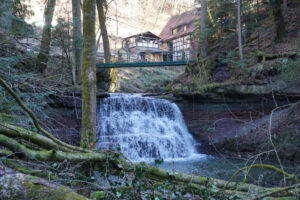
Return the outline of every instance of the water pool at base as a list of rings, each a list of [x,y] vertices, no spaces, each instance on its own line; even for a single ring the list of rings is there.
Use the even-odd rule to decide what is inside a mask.
[[[164,159],[163,164],[157,166],[164,169],[207,177],[228,180],[237,170],[254,163],[245,160],[218,158],[203,154],[197,153],[196,146],[202,144],[197,144],[188,130],[178,107],[175,103],[166,100],[144,97],[138,94],[111,94],[110,97],[102,99],[99,103],[97,118],[97,136],[98,140],[97,145],[98,149],[112,148],[113,149],[117,147],[126,157],[133,162],[152,162],[156,159]],[[264,186],[278,186],[282,182],[283,177],[275,172],[259,168],[249,170],[251,171],[247,176],[247,182]],[[296,168],[287,163],[284,170],[288,172],[300,174],[300,168],[298,168],[298,173]],[[236,177],[235,181],[243,181],[244,177],[243,172]],[[257,163],[276,165],[278,163],[268,163],[256,160]]]
[[[225,180],[229,180],[234,173],[239,169],[250,165],[254,163],[246,160],[238,159],[219,158],[210,156],[200,156],[202,155],[189,159],[185,160],[169,161],[164,162],[158,165],[154,163],[150,164],[164,169],[169,170],[173,172],[178,172],[196,175],[200,176],[207,177],[215,178]],[[260,168],[252,168],[247,176],[247,183],[249,183],[264,186],[278,186],[278,184],[283,184],[283,176],[273,171],[268,170]],[[297,166],[293,166],[291,163],[287,162],[284,165],[284,169],[289,172],[297,173]],[[238,182],[242,182],[244,179],[244,173],[241,173],[236,177],[234,181]],[[276,163],[268,162],[256,162],[256,163],[273,165],[279,167]],[[300,171],[298,168],[298,175]]]

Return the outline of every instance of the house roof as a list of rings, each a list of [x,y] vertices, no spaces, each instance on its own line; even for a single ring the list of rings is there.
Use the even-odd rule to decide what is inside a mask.
[[[125,39],[126,39],[138,36],[149,37],[160,39],[160,37],[156,35],[149,31],[145,32],[137,34],[124,38]]]
[[[195,30],[195,27],[193,23],[191,23],[200,18],[200,16],[194,14],[194,10],[193,10],[182,13],[183,14],[172,16],[160,34],[160,37],[162,41],[166,41],[174,39],[181,36],[187,35],[191,33]],[[187,25],[185,32],[183,28],[178,30],[176,34],[173,35],[172,30],[177,27],[181,26],[182,25]]]

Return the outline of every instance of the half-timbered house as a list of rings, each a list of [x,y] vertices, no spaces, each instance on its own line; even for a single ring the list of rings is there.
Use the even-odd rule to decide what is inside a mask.
[[[197,55],[196,51],[198,47],[198,43],[194,41],[192,35],[195,28],[194,22],[200,18],[198,14],[193,10],[171,17],[170,19],[162,31],[160,35],[161,41],[162,42],[161,46],[161,50],[167,52],[171,52],[173,61],[193,59]],[[169,59],[165,55],[163,60]]]

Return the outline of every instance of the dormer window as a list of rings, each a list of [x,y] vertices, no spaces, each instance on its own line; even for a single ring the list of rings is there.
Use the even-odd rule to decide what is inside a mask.
[[[184,25],[183,27],[183,31],[186,31],[187,29],[187,25]]]
[[[177,29],[178,31],[177,26],[176,28],[172,29],[172,33],[173,35],[177,34]]]

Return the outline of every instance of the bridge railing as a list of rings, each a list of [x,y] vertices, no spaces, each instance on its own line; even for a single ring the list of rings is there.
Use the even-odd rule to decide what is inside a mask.
[[[156,52],[144,52],[140,53],[118,52],[118,54],[112,57],[112,59],[109,63],[101,62],[97,62],[96,67],[99,68],[114,68],[137,67],[151,67],[174,66],[182,66],[195,61],[197,56],[197,51],[182,51],[170,52],[162,51],[158,51]]]

